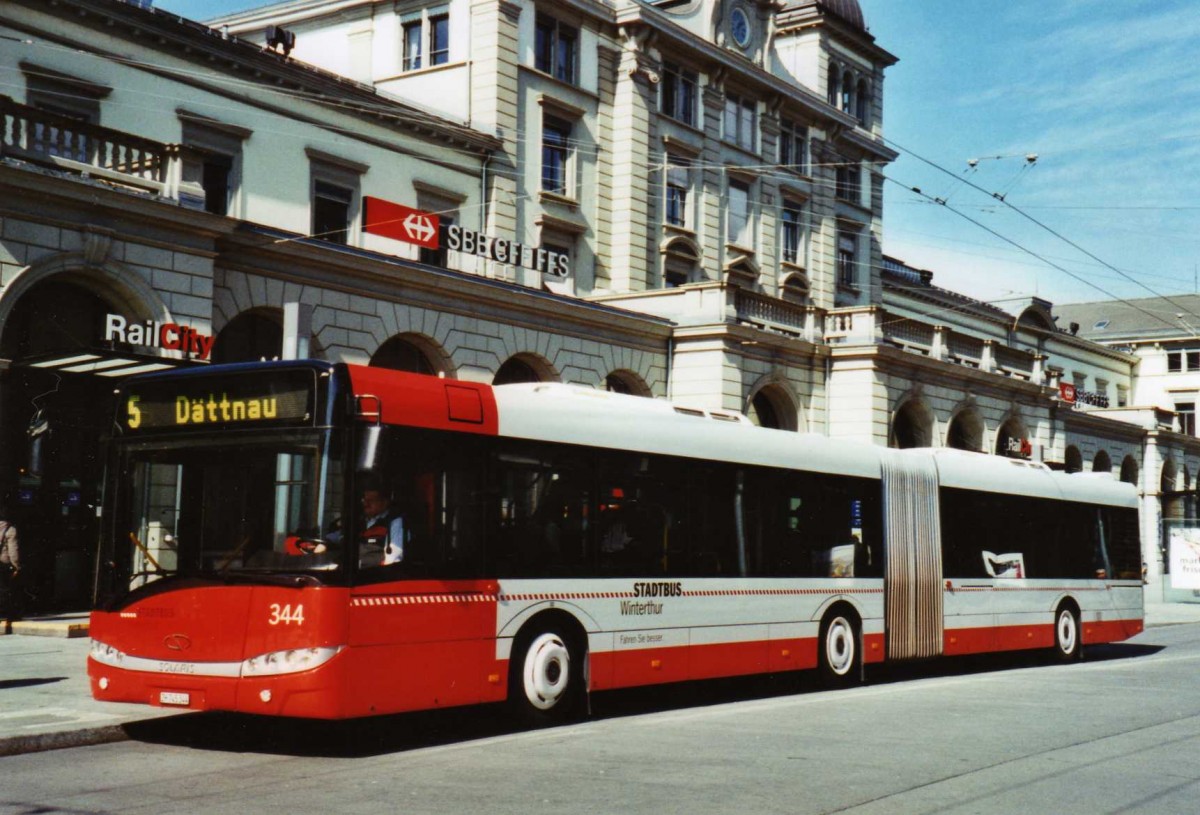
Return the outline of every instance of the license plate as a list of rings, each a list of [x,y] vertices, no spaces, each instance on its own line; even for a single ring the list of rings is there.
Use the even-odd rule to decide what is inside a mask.
[[[185,692],[178,692],[162,691],[160,694],[160,703],[164,705],[174,705],[187,706],[190,702],[190,694]]]

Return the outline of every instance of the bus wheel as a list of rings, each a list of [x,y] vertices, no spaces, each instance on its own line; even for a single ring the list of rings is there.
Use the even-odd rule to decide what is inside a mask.
[[[830,687],[841,687],[853,684],[861,680],[861,659],[859,631],[855,618],[844,610],[836,610],[823,620],[820,630],[818,661],[823,684]]]
[[[527,637],[520,637],[515,645],[510,673],[509,699],[518,716],[529,724],[544,724],[569,720],[582,710],[583,675],[583,659],[577,648],[572,647],[570,638],[554,628]]]
[[[1081,658],[1082,654],[1079,620],[1077,612],[1070,605],[1063,605],[1058,609],[1055,622],[1055,655],[1061,661],[1073,661]]]

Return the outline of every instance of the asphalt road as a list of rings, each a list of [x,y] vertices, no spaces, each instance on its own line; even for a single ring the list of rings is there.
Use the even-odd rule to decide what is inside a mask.
[[[1153,629],[1127,644],[1090,648],[1084,663],[1061,665],[1030,655],[954,660],[873,670],[868,686],[835,692],[817,690],[814,677],[710,683],[600,696],[592,719],[579,724],[537,731],[515,731],[491,708],[402,716],[336,727],[204,714],[137,725],[131,742],[0,758],[0,813],[218,813],[223,812],[350,813],[789,813],[1188,813],[1200,811],[1200,623]]]

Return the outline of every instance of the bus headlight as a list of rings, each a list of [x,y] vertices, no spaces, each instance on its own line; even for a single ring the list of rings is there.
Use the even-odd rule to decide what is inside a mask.
[[[126,655],[119,650],[98,640],[92,639],[90,649],[90,655],[92,659],[101,664],[113,667],[121,667]]]
[[[252,677],[269,676],[307,671],[326,663],[342,650],[342,646],[328,647],[329,646],[283,650],[268,653],[249,658],[241,663],[241,677]]]

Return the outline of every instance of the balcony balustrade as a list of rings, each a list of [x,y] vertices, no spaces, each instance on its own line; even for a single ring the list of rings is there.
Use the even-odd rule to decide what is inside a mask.
[[[181,162],[188,148],[158,142],[15,102],[10,97],[0,96],[0,157],[17,159],[40,166],[76,174],[110,184],[179,200],[180,186],[186,187],[190,199],[203,201],[203,191],[196,185],[180,185]]]

